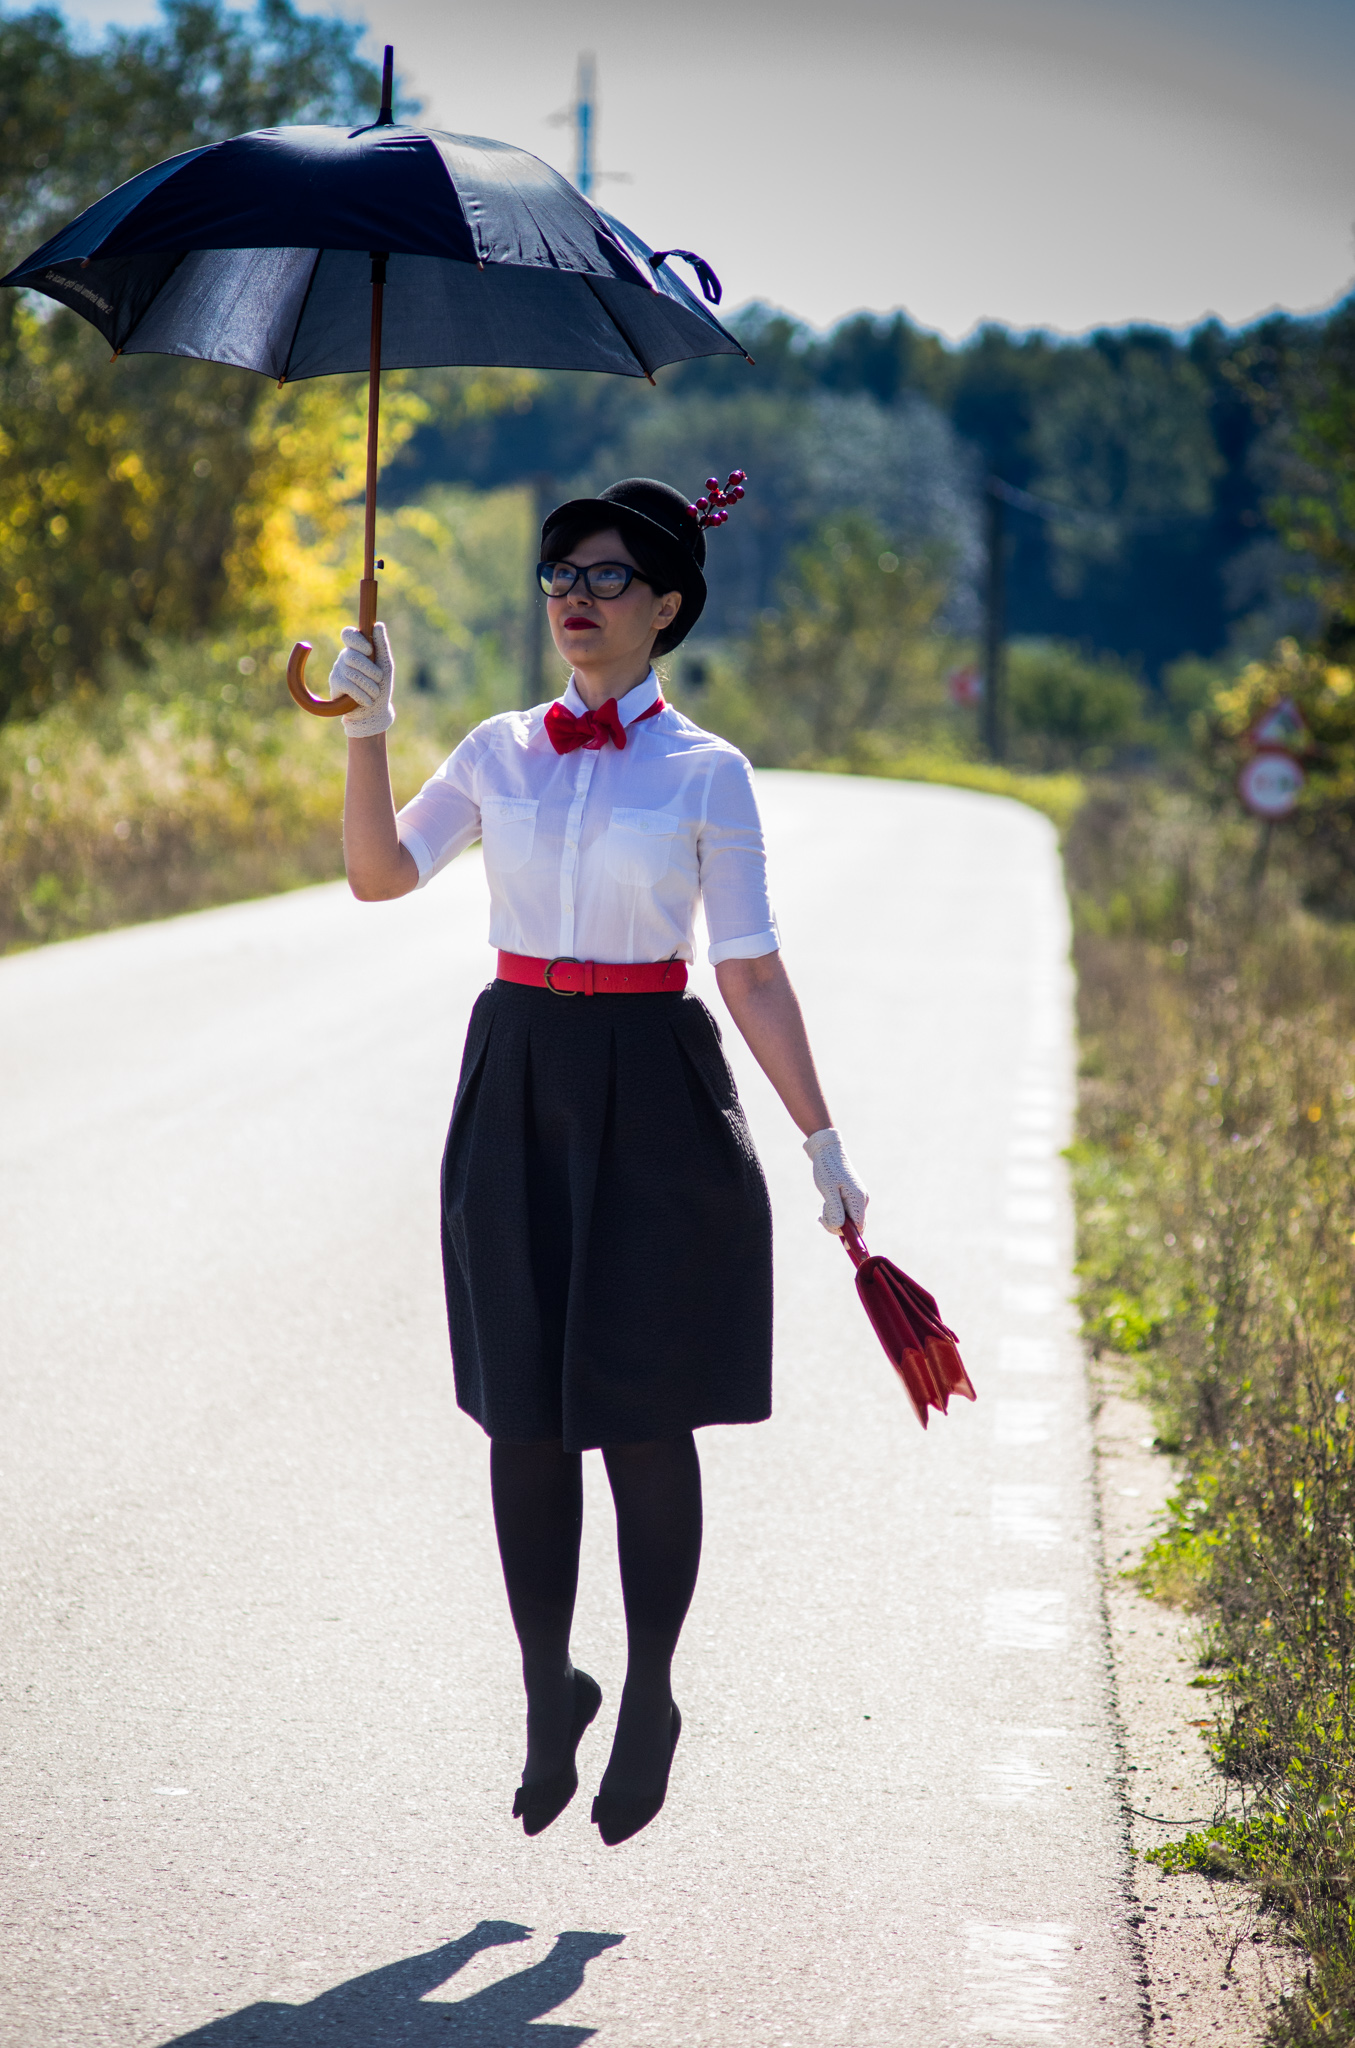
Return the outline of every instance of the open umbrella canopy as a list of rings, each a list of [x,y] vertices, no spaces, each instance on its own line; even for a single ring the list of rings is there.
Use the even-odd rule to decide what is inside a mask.
[[[590,370],[642,376],[667,363],[705,355],[746,353],[714,316],[627,227],[593,207],[566,179],[526,151],[495,141],[386,120],[359,129],[299,125],[258,131],[170,158],[100,199],[1,279],[4,285],[29,287],[69,307],[96,326],[117,353],[167,353],[243,366],[286,381],[370,367],[371,256],[386,256],[380,368],[468,365]],[[719,281],[700,263],[702,290],[718,304]]]

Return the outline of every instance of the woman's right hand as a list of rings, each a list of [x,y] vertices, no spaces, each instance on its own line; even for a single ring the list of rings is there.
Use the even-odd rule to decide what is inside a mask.
[[[353,698],[358,708],[341,719],[347,736],[354,739],[373,737],[388,730],[395,720],[393,704],[394,662],[384,622],[377,621],[370,640],[356,628],[345,628],[342,633],[343,648],[332,669],[329,678],[331,697],[346,694]]]

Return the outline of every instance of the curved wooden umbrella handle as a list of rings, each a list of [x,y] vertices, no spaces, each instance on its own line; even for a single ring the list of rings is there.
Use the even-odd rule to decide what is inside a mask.
[[[318,717],[333,718],[359,709],[357,703],[347,693],[328,699],[315,696],[305,683],[305,670],[308,657],[312,651],[312,643],[298,642],[293,647],[287,666],[287,680],[289,691],[298,706]]]

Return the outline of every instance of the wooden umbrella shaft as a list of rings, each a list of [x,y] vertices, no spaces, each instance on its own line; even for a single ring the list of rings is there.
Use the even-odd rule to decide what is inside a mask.
[[[387,254],[372,254],[372,291],[363,577],[359,589],[359,629],[371,644],[379,596],[376,578],[375,538],[378,468],[378,440],[383,301]],[[334,718],[360,708],[347,693],[331,698],[317,698],[305,681],[306,664],[312,649],[311,643],[300,641],[294,645],[286,668],[289,692],[301,708],[319,717]]]
[[[378,473],[379,412],[383,303],[387,256],[374,253],[372,260],[371,334],[370,345],[363,576],[360,586],[359,629],[370,641],[376,617],[378,590],[375,572],[375,546]]]

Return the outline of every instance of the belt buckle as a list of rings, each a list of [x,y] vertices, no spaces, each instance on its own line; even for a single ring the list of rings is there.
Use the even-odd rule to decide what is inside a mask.
[[[544,985],[552,994],[566,998],[572,998],[582,992],[556,988],[551,978],[553,969],[560,964],[583,964],[574,956],[557,956],[545,964],[544,977]]]

